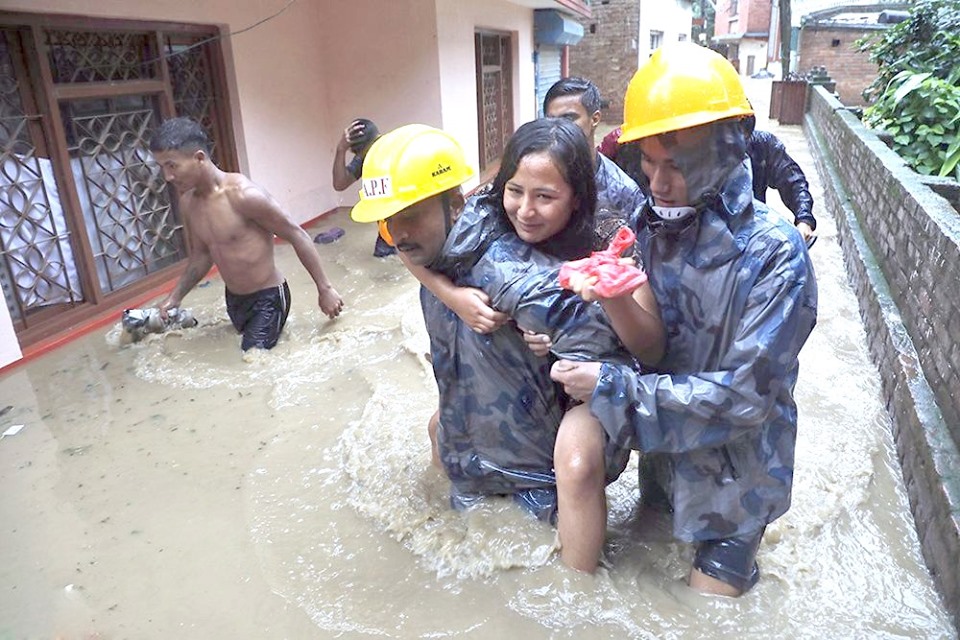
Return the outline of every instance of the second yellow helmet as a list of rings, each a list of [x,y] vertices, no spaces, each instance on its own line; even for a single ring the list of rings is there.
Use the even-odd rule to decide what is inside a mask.
[[[645,64],[640,66],[629,83],[625,97],[624,116],[620,143],[736,117],[744,117],[754,114],[739,77],[733,65],[717,52],[691,43],[675,43],[657,49]]]
[[[380,137],[371,147],[364,158],[361,179],[360,201],[352,208],[351,217],[358,222],[372,222],[384,220],[416,203],[461,185],[473,175],[473,170],[466,162],[462,148],[453,137],[441,130],[421,124],[413,124],[400,127]]]

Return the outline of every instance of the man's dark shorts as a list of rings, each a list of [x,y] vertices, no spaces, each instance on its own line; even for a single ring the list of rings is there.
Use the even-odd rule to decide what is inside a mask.
[[[290,305],[290,293],[288,285],[285,280],[281,285],[272,287],[248,294],[240,295],[234,294],[227,290],[225,296],[227,311],[235,329],[243,334],[241,348],[245,351],[253,348],[270,349],[275,346],[288,317]]]
[[[751,589],[759,579],[759,569],[755,560],[758,548],[765,529],[756,532],[737,537],[705,541],[698,544],[693,566],[703,573],[732,586],[744,593]]]

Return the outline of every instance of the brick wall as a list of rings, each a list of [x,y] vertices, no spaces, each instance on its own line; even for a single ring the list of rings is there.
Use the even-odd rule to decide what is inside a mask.
[[[731,12],[731,4],[730,0],[718,0],[715,9],[715,25],[714,36],[724,35],[730,33],[741,33],[745,30],[739,26],[739,12],[735,17]]]
[[[808,25],[801,28],[799,43],[798,72],[805,73],[814,67],[823,66],[836,82],[836,91],[844,105],[866,105],[862,92],[878,76],[878,66],[869,61],[869,53],[856,51],[854,44],[856,40],[875,31],[849,28],[833,28],[816,25]]]
[[[825,208],[834,212],[847,268],[856,289],[872,355],[881,373],[884,399],[893,421],[895,441],[924,557],[956,626],[960,627],[960,485],[960,237],[960,215],[948,202],[925,185],[912,170],[822,87],[812,87],[809,109],[804,124],[824,186]]]
[[[571,75],[588,79],[596,84],[608,106],[603,112],[603,121],[612,124],[620,124],[623,114],[623,99],[628,83],[637,67],[637,50],[635,46],[639,31],[639,13],[637,0],[609,0],[607,4],[592,3],[592,20],[583,23],[585,34],[582,40],[575,46],[570,48],[569,61]]]
[[[750,33],[769,33],[772,8],[772,3],[767,0],[742,0],[740,3],[741,7],[740,12],[746,14],[741,20],[741,25],[745,25],[745,32]]]
[[[770,25],[772,10],[772,3],[768,0],[738,0],[737,5],[737,14],[730,13],[732,4],[730,0],[720,0],[716,3],[715,24],[715,35],[718,36],[730,33],[768,33]]]

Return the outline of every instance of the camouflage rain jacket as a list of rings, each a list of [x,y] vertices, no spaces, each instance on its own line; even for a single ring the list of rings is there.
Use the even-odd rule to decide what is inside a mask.
[[[595,175],[598,201],[597,206],[598,210],[604,208],[619,212],[629,218],[645,202],[645,197],[635,181],[610,159],[598,152],[597,157],[597,169]]]
[[[551,359],[534,356],[512,322],[485,336],[476,333],[425,288],[421,288],[421,302],[431,345],[433,368],[439,389],[440,421],[437,434],[441,460],[454,486],[452,494],[510,494],[525,488],[554,488],[553,451],[558,427],[567,403],[561,389],[549,378]],[[439,259],[429,267],[448,276],[456,285],[480,288],[490,296],[493,306],[511,316],[522,327],[552,336],[555,354],[575,360],[610,360],[630,368],[633,361],[617,339],[599,305],[586,302],[558,286],[559,261],[541,253],[519,239],[508,224],[489,212],[479,198],[471,198],[450,232]],[[608,477],[615,478],[624,467],[629,450],[613,446],[608,449]]]
[[[785,512],[790,504],[797,422],[793,390],[797,379],[799,351],[815,324],[817,296],[814,272],[802,239],[792,226],[753,201],[749,169],[743,163],[734,170],[714,204],[699,214],[698,221],[677,235],[658,234],[650,227],[642,227],[639,240],[667,333],[666,354],[655,373],[643,374],[628,366],[605,362],[589,405],[613,441],[647,452],[664,475],[659,479],[674,507],[674,535],[684,541],[715,539],[755,532]]]

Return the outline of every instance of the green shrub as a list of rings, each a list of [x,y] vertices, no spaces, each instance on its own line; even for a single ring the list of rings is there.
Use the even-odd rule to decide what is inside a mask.
[[[909,19],[886,30],[878,37],[858,42],[861,50],[869,51],[871,60],[879,65],[879,76],[863,94],[874,103],[864,111],[864,123],[873,128],[886,131],[893,137],[893,147],[918,173],[950,176],[960,180],[960,38],[960,0],[918,0],[911,10]]]

